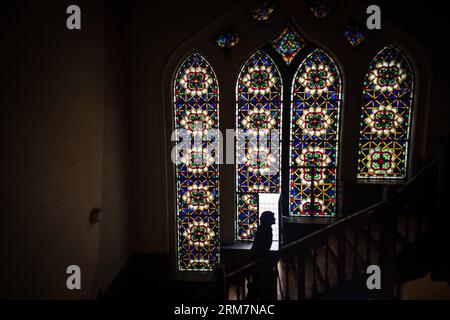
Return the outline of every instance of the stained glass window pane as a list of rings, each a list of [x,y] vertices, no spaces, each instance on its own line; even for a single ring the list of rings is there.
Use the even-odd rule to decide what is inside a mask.
[[[321,49],[317,49],[308,56],[299,67],[293,81],[292,90],[290,158],[290,216],[334,216],[336,212],[336,186],[338,155],[339,120],[341,101],[341,82],[338,70],[332,59]]]
[[[350,22],[350,23],[346,25],[345,29],[343,34],[344,36],[350,44],[351,46],[356,47],[362,44],[364,41],[366,37],[366,33],[363,28],[362,26],[355,22]]]
[[[331,11],[331,8],[320,0],[306,0],[306,2],[312,12],[316,18],[323,18],[327,16]]]
[[[261,21],[265,21],[269,19],[273,13],[275,9],[276,3],[276,1],[269,0],[259,4],[253,7],[251,10],[252,17],[256,20]]]
[[[258,195],[259,218],[262,214],[262,213],[266,211],[270,211],[274,213],[275,223],[272,227],[272,241],[280,241],[279,218],[279,206],[280,194],[276,193],[262,193]]]
[[[236,47],[240,40],[240,35],[237,29],[236,28],[231,26],[225,29],[217,35],[214,38],[214,39],[218,46],[227,52],[231,49],[235,47]]]
[[[362,113],[361,114],[358,169],[358,178],[395,179],[401,179],[406,178],[410,120],[411,110],[413,102],[413,77],[410,64],[401,52],[395,46],[388,46],[379,53],[372,62],[364,82]]]
[[[176,173],[177,203],[177,236],[178,270],[183,271],[211,271],[214,264],[219,261],[219,187],[218,154],[216,146],[219,126],[219,92],[217,78],[208,62],[198,53],[193,53],[181,64],[176,75],[174,85],[174,110],[175,128],[177,132],[176,151],[177,158]]]
[[[292,62],[295,57],[306,45],[306,41],[300,34],[300,33],[290,26],[287,26],[275,40],[273,40],[272,44],[275,50],[281,55],[283,59],[288,65]]]
[[[236,182],[237,204],[237,240],[252,240],[258,224],[258,193],[279,193],[281,186],[280,166],[281,130],[282,86],[281,76],[272,59],[264,51],[258,51],[248,59],[241,70],[237,82],[236,95]]]

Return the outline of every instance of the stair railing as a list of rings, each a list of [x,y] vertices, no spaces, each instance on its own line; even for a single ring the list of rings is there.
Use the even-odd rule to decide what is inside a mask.
[[[375,290],[378,295],[368,298],[378,298],[391,299],[395,297],[395,273],[393,260],[398,253],[424,233],[428,216],[429,204],[436,195],[436,185],[439,159],[435,159],[397,191],[393,192],[384,200],[340,220],[301,239],[282,247],[276,254],[270,255],[248,264],[239,269],[224,276],[220,287],[225,299],[246,301],[252,274],[265,265],[271,264],[277,268],[279,276],[278,299],[308,299],[322,296],[352,280],[367,277],[366,268],[370,265],[379,265],[383,270],[382,285],[383,290]],[[365,280],[360,282],[365,287]]]

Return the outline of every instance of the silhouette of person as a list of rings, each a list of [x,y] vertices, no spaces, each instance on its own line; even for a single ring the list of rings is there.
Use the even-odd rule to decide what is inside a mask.
[[[276,299],[277,294],[276,285],[276,279],[277,281],[274,265],[270,264],[260,266],[260,267],[252,273],[251,283],[249,285],[248,299],[253,300],[261,299],[266,300],[271,300]],[[266,211],[261,214],[260,223],[256,232],[253,244],[251,249],[250,256],[251,261],[255,261],[269,255],[272,242],[272,225],[275,224],[275,217],[273,212],[269,211]]]

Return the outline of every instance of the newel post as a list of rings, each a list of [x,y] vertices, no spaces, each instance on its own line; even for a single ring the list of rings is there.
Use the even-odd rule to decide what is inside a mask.
[[[226,288],[226,280],[225,265],[223,264],[217,264],[215,267],[214,271],[215,277],[215,299],[218,300],[224,300],[228,299]]]
[[[337,271],[338,283],[341,284],[345,282],[346,280],[346,230],[345,225],[340,231],[338,234],[338,243],[337,264]]]
[[[398,205],[398,199],[391,199],[389,203],[385,207],[384,211],[381,217],[380,242],[380,260],[381,276],[382,298],[391,300],[395,298],[395,261],[397,246],[396,231],[397,233],[397,220],[396,211],[399,210]]]

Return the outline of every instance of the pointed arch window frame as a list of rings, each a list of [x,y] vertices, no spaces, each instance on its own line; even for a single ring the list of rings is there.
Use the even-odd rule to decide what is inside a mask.
[[[212,271],[215,264],[220,262],[220,213],[219,154],[220,148],[210,148],[209,143],[218,142],[220,100],[218,79],[214,70],[204,55],[197,51],[192,51],[178,65],[172,82],[173,104],[173,127],[175,131],[175,151],[176,161],[175,165],[176,197],[177,271]]]
[[[394,44],[388,44],[379,51],[371,61],[365,75],[363,88],[358,150],[357,178],[361,181],[368,180],[381,183],[386,180],[399,181],[407,179],[409,171],[411,135],[413,123],[412,118],[415,105],[415,96],[416,92],[415,73],[413,66],[406,53]],[[397,79],[398,83],[392,85],[376,82],[381,80],[379,67],[389,69],[391,65],[398,68]],[[388,125],[381,124],[382,117]],[[399,58],[399,61],[394,62],[394,58]],[[388,56],[383,58],[384,54]]]
[[[340,141],[343,98],[343,82],[342,73],[335,59],[324,49],[317,47],[301,61],[292,80],[290,108],[289,186],[289,216],[335,217],[338,212],[338,192]],[[306,68],[314,69],[311,58],[323,55],[323,63],[328,62],[324,67],[325,81],[323,86],[315,86],[308,90],[308,85],[315,81],[306,77]],[[306,118],[310,112],[314,116],[320,115],[322,122],[328,126],[320,131],[303,129],[296,122],[307,123]],[[306,157],[310,155],[321,155],[319,162],[323,163],[317,167],[313,164],[311,167],[302,165],[309,162]],[[299,81],[304,83],[299,85],[304,87],[306,91],[300,92],[296,91],[296,86]],[[314,188],[315,176],[320,183]]]
[[[253,241],[254,232],[259,224],[258,199],[258,193],[280,193],[282,184],[281,178],[282,126],[283,121],[282,116],[284,90],[282,77],[277,65],[269,54],[264,49],[258,49],[246,59],[240,69],[235,86],[236,92],[235,127],[238,131],[236,135],[235,144],[235,173],[236,213],[235,236],[237,240],[244,241]],[[254,104],[252,110],[266,110],[265,117],[274,119],[275,123],[269,133],[274,129],[278,129],[278,141],[279,145],[274,156],[275,160],[275,164],[271,166],[271,169],[279,171],[275,179],[267,178],[265,174],[249,172],[247,165],[240,163],[243,158],[249,153],[247,137],[241,140],[239,134],[239,130],[243,130],[243,135],[248,134],[251,129],[244,126],[243,122],[252,117],[246,106],[247,103]],[[251,73],[255,71],[261,73],[261,64],[266,67],[270,67],[269,77],[268,81],[274,81],[271,87],[276,88],[275,95],[272,88],[269,93],[259,91],[249,92],[249,90],[258,90],[258,88],[249,89],[253,86],[249,81]],[[263,190],[256,190],[252,182],[253,178],[257,179],[258,177],[262,178],[263,184],[268,186]],[[258,145],[256,146],[259,151],[260,131],[253,130],[258,138]],[[247,180],[248,183],[241,183],[242,179]],[[260,108],[257,105],[267,103]],[[270,145],[273,149],[273,144],[271,140]],[[270,154],[274,155],[271,148]],[[265,59],[266,63],[260,61]],[[274,106],[278,105],[278,110]],[[269,104],[269,108],[265,107]]]
[[[341,71],[339,65],[334,57],[324,49],[309,42],[310,45],[304,48],[304,53],[299,55],[296,59],[293,64],[287,65],[282,57],[275,50],[267,49],[273,47],[272,42],[258,50],[267,50],[267,53],[273,60],[276,66],[287,70],[279,72],[284,83],[286,81],[295,81],[293,76],[297,74],[300,67],[307,58],[316,51],[322,52],[332,63],[337,73],[339,81],[338,104],[336,122],[337,131],[336,134],[336,144],[339,143],[342,130],[341,125],[344,85]],[[292,120],[291,116],[291,112],[293,100],[293,87],[287,89],[287,93],[283,91],[283,108],[288,108],[289,112],[282,110],[281,115],[283,119],[281,128],[282,136],[288,135],[280,140],[287,140],[282,143],[282,153],[286,153],[290,160],[290,144],[291,130],[290,125]],[[336,146],[336,155],[333,169],[335,172],[333,180],[334,185],[332,197],[334,202],[334,207],[331,214],[324,215],[320,217],[335,217],[339,215],[339,203],[338,198],[339,160],[340,146]],[[286,174],[282,174],[281,189],[283,194],[290,194],[290,173]],[[292,215],[291,213],[289,196],[282,196],[280,200],[283,207],[289,208],[287,214],[294,217],[299,215]],[[236,240],[243,240],[239,235],[240,222],[239,219],[239,210],[237,206],[236,231]],[[280,166],[286,166],[290,167],[291,160],[286,161],[283,155]],[[286,122],[285,116],[289,118],[287,124],[290,128],[285,128],[286,124],[282,124]],[[292,76],[287,76],[291,71],[284,74],[290,68],[293,72]],[[236,185],[238,185],[237,172],[236,170]]]

